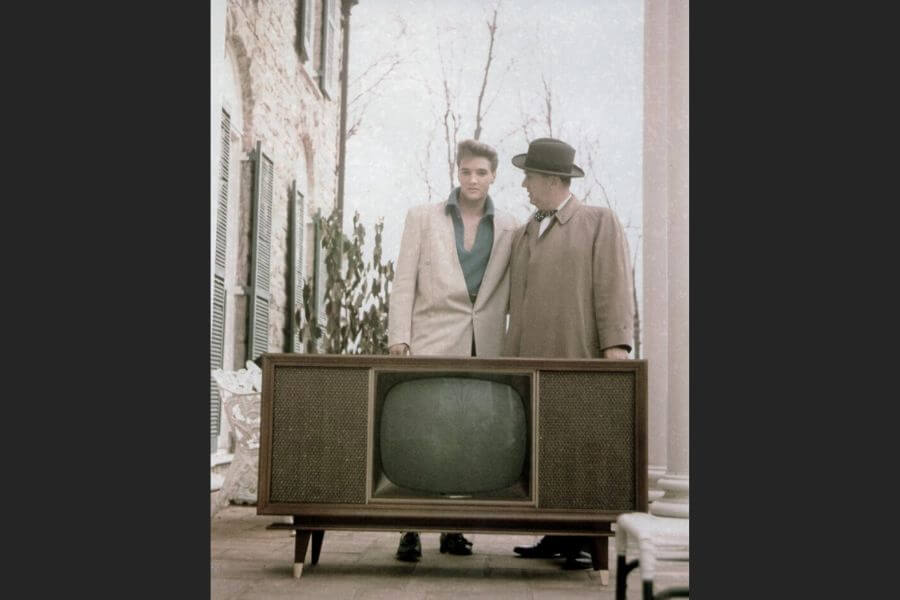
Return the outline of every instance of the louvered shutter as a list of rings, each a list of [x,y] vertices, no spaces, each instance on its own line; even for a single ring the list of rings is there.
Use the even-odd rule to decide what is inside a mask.
[[[251,284],[252,290],[248,315],[247,355],[251,361],[268,351],[269,298],[270,284],[271,214],[272,210],[274,165],[271,159],[262,152],[261,143],[258,142],[254,157],[254,181],[252,199],[253,222],[252,229],[251,272]]]
[[[320,86],[322,90],[329,99],[335,98],[335,45],[337,29],[337,13],[334,0],[324,0],[323,7],[322,40],[322,63],[320,71]]]
[[[290,219],[291,227],[290,231],[291,255],[290,283],[289,288],[291,296],[289,304],[292,308],[290,319],[290,332],[288,348],[288,352],[302,352],[303,346],[299,338],[300,328],[295,316],[302,314],[303,296],[302,292],[305,280],[305,232],[306,214],[305,199],[303,195],[297,188],[295,180],[292,185],[292,201],[290,205]]]
[[[313,16],[313,10],[314,0],[300,0],[300,7],[301,23],[297,33],[300,40],[301,60],[306,61],[312,56],[313,32],[314,21]]]
[[[225,273],[227,232],[228,228],[228,194],[230,151],[230,114],[223,109],[221,121],[221,135],[218,196],[217,201],[215,238],[215,258],[213,280],[213,295],[210,352],[210,369],[222,368],[224,351],[225,295],[224,277]],[[221,415],[220,396],[215,382],[210,374],[210,419],[211,453],[217,450],[217,439],[221,429]]]

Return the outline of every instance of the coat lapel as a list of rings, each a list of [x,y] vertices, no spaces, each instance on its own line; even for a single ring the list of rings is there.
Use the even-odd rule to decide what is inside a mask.
[[[501,268],[498,261],[495,257],[498,252],[498,242],[503,231],[502,227],[498,223],[496,211],[493,218],[493,238],[491,250],[479,290],[480,289],[491,289],[494,284],[502,275],[502,270],[505,270],[506,264]],[[478,308],[484,303],[487,296],[479,293],[476,299],[474,307]]]
[[[439,233],[439,244],[442,252],[449,262],[451,266],[451,273],[446,274],[450,280],[449,284],[456,288],[456,293],[461,293],[466,298],[468,298],[468,293],[464,275],[458,258],[456,246],[455,233],[452,218],[446,211],[446,201],[440,205],[440,211],[437,217],[439,224],[437,230]]]

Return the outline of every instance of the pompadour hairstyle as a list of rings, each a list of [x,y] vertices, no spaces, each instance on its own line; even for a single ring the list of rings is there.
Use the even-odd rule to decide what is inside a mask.
[[[463,157],[470,156],[483,157],[488,159],[490,163],[492,172],[496,172],[498,165],[498,156],[496,150],[490,146],[473,139],[468,139],[458,142],[457,149],[456,163],[458,167]]]

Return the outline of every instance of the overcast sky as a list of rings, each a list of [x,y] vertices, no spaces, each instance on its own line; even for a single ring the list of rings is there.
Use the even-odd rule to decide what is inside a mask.
[[[527,123],[531,139],[547,135],[542,75],[552,92],[552,134],[576,147],[575,163],[587,172],[585,179],[573,179],[572,191],[581,198],[590,189],[590,204],[604,204],[602,187],[627,230],[633,253],[637,248],[641,221],[643,69],[643,0],[501,0],[485,104],[489,104],[480,140],[497,148],[500,159],[497,178],[490,192],[497,206],[524,221],[533,210],[521,185],[523,172],[510,164],[511,156],[528,151],[523,125]],[[411,206],[429,201],[428,184],[432,187],[431,202],[443,201],[452,188],[448,178],[442,118],[444,111],[442,60],[461,121],[458,140],[474,136],[475,107],[482,81],[489,40],[487,25],[496,3],[491,0],[361,0],[351,12],[349,100],[375,83],[395,57],[402,61],[372,92],[365,93],[350,106],[350,121],[362,111],[360,129],[348,140],[345,209],[347,222],[358,210],[370,238],[375,220],[383,216],[385,259],[397,259],[405,211]]]

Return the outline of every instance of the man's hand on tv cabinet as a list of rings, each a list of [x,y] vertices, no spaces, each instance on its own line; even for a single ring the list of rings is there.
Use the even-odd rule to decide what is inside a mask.
[[[389,347],[389,353],[392,355],[409,355],[411,354],[409,346],[405,343],[399,343]]]
[[[624,360],[628,359],[628,350],[622,347],[618,346],[614,346],[603,349],[602,354],[602,358],[609,359]]]

